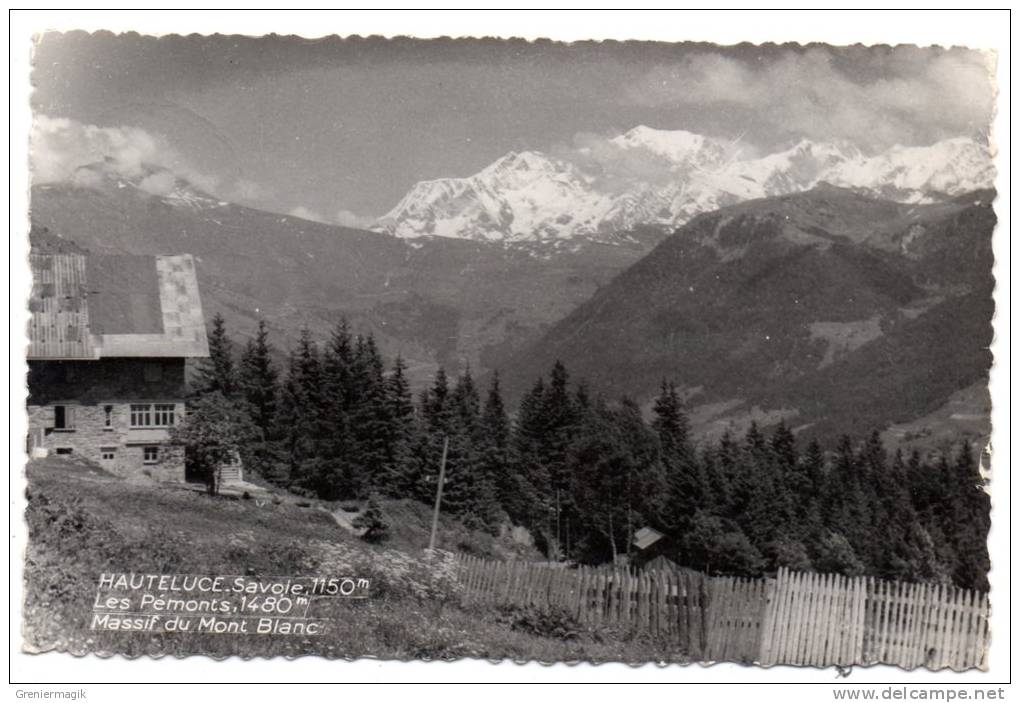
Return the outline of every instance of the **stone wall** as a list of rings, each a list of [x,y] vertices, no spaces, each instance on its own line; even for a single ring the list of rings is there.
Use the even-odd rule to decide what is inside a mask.
[[[28,405],[29,432],[42,437],[42,446],[52,454],[59,454],[61,450],[70,450],[73,454],[94,462],[109,472],[124,477],[147,475],[159,481],[183,482],[185,478],[184,452],[183,447],[168,445],[169,431],[164,428],[131,429],[130,424],[130,402],[106,402],[97,404],[85,403],[73,403],[75,417],[73,429],[55,430],[55,410],[53,405]],[[148,464],[144,461],[144,446],[157,446],[159,458],[156,463]],[[179,423],[185,410],[184,401],[165,399],[157,402],[175,404],[175,417]],[[112,406],[111,427],[107,428],[105,406]],[[102,449],[113,449],[113,459],[104,458]]]

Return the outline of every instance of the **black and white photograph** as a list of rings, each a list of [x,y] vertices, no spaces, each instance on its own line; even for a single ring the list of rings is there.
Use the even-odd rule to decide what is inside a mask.
[[[12,480],[24,508],[10,518],[26,534],[15,640],[32,657],[115,659],[194,658],[524,662],[665,665],[679,681],[691,670],[819,671],[824,682],[866,671],[945,677],[989,672],[989,652],[1010,642],[991,614],[1010,600],[991,586],[990,529],[1008,522],[1008,495],[998,492],[1009,458],[992,450],[992,344],[1008,311],[995,299],[1000,171],[998,52],[986,45],[687,41],[577,40],[458,35],[430,38],[345,32],[341,14],[318,35],[202,32],[157,34],[64,28],[34,33],[29,62],[27,212],[20,230],[27,256],[10,260],[27,285],[10,293],[26,325],[12,329],[12,387],[25,386]]]

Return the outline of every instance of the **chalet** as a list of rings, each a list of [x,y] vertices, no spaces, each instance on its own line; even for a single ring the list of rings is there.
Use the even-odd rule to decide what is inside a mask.
[[[645,526],[635,532],[631,541],[636,551],[632,554],[630,564],[648,570],[668,568],[676,565],[666,557],[671,543],[670,538],[661,532],[649,526]]]
[[[30,454],[70,454],[94,461],[110,472],[127,477],[144,473],[158,480],[180,482],[186,480],[183,448],[168,444],[170,428],[183,417],[186,405],[186,359],[209,356],[194,262],[190,255],[167,256],[101,255],[63,253],[30,255],[33,283],[29,306],[28,392],[29,446]]]

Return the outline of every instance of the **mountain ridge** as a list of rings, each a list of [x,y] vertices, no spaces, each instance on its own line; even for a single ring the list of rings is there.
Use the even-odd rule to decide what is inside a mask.
[[[596,165],[581,163],[595,153],[592,147],[577,148],[577,160],[534,151],[510,152],[473,175],[462,178],[442,178],[419,182],[372,228],[404,239],[428,235],[484,241],[517,242],[558,241],[585,238],[614,244],[623,233],[641,225],[669,229],[684,224],[696,215],[747,200],[806,191],[824,182],[901,202],[925,204],[993,185],[994,173],[989,149],[968,138],[953,138],[922,147],[896,146],[870,157],[848,143],[818,143],[803,139],[789,148],[762,156],[748,156],[739,145],[681,130],[658,130],[641,125],[604,143],[615,158],[634,160],[653,175],[608,178]]]
[[[964,388],[987,386],[992,325],[991,235],[995,222],[992,191],[976,191],[942,202],[920,205],[889,202],[828,185],[807,192],[745,202],[695,217],[545,333],[501,364],[501,379],[511,398],[517,398],[559,358],[575,376],[612,400],[626,394],[646,406],[656,394],[661,379],[673,379],[685,389],[697,434],[711,438],[730,428],[740,431],[753,419],[766,426],[782,419],[804,432],[829,439],[842,432],[861,434],[912,421],[936,411]],[[987,422],[966,427],[977,442],[986,437]]]

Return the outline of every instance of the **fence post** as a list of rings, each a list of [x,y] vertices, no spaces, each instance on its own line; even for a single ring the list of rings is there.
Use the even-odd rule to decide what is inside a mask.
[[[770,657],[770,644],[771,632],[774,626],[776,615],[775,609],[776,607],[775,599],[776,593],[775,582],[770,579],[766,580],[767,586],[765,596],[764,610],[761,627],[759,649],[759,663],[763,666],[770,666],[772,663]]]

